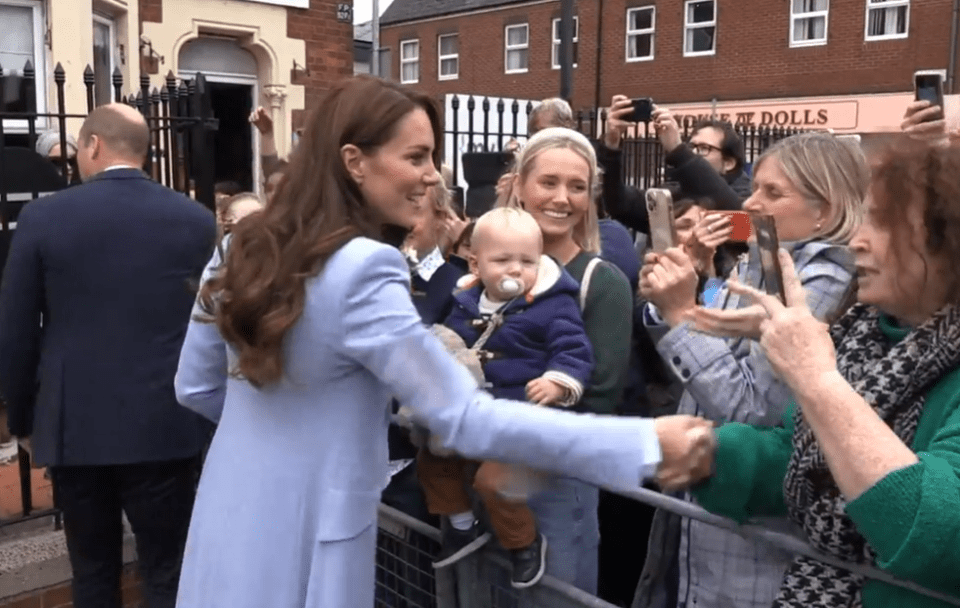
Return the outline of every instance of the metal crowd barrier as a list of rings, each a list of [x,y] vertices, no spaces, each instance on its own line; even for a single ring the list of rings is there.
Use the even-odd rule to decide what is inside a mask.
[[[376,608],[617,608],[611,604],[546,575],[537,586],[520,591],[509,586],[509,562],[504,553],[488,547],[469,556],[451,568],[432,570],[432,557],[439,549],[440,531],[427,524],[385,505],[380,504],[376,588]],[[806,556],[860,575],[904,588],[954,606],[960,606],[960,598],[946,595],[899,578],[873,567],[847,563],[817,550],[800,538],[755,524],[740,524],[727,518],[710,513],[697,505],[646,489],[629,490],[606,488],[626,497],[751,538],[755,538],[795,554]]]
[[[439,548],[440,530],[388,506],[381,504],[379,508],[379,527],[377,545],[375,607],[381,608],[618,608],[613,605],[550,576],[544,576],[536,586],[522,590],[511,589],[509,582],[509,561],[504,553],[488,547],[465,558],[450,568],[434,570],[430,564]]]

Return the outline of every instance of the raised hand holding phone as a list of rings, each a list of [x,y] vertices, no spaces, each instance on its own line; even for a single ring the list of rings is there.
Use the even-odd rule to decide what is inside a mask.
[[[931,112],[928,121],[932,121],[939,120],[944,118],[944,102],[943,79],[942,74],[936,71],[917,71],[914,76],[915,101],[928,101],[931,106],[935,106],[940,109],[939,113]]]
[[[669,190],[654,188],[646,190],[646,205],[650,226],[651,247],[654,252],[661,253],[679,244],[676,231],[672,196]]]

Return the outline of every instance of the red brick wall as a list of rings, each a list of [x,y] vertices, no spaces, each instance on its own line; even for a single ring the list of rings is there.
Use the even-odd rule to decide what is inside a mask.
[[[911,90],[914,70],[948,67],[952,0],[915,0],[910,6],[909,35],[907,39],[864,42],[865,0],[831,1],[827,46],[789,48],[789,2],[764,0],[719,0],[716,55],[705,57],[682,57],[684,3],[679,0],[600,0],[578,3],[580,27],[578,67],[574,69],[573,105],[576,109],[595,105],[597,52],[601,52],[600,103],[605,106],[616,92],[632,97],[649,96],[663,103],[767,98],[801,96],[859,94]],[[385,25],[382,29],[382,44],[391,48],[391,75],[399,79],[399,40],[419,37],[421,46],[421,74],[419,87],[430,94],[465,93],[538,99],[559,94],[559,70],[550,69],[550,20],[559,16],[559,2],[538,5],[512,7],[493,12],[407,25]],[[657,5],[654,61],[627,63],[625,59],[625,20],[627,7]],[[504,24],[526,18],[530,25],[530,71],[524,75],[503,74]],[[452,81],[437,81],[436,35],[455,31],[460,32],[460,78]],[[597,41],[598,10],[603,3],[602,51]]]
[[[309,75],[299,74],[294,77],[293,83],[305,85],[306,108],[313,107],[321,93],[329,88],[332,83],[353,73],[353,27],[351,23],[337,22],[336,13],[337,0],[311,0],[309,9],[288,9],[287,33],[289,38],[303,39],[306,43],[306,65]],[[294,112],[294,127],[300,126],[302,119],[302,113]]]
[[[420,39],[420,79],[418,87],[428,93],[440,96],[449,93],[477,93],[494,96],[540,99],[560,95],[560,70],[551,70],[551,20],[559,17],[559,2],[529,6],[522,6],[471,16],[439,20],[413,25],[382,26],[381,31],[381,46],[391,48],[391,62],[390,73],[394,79],[400,80],[399,41],[414,38]],[[580,42],[578,52],[578,67],[574,69],[574,102],[576,106],[592,104],[597,50],[595,44],[584,44],[586,29],[596,27],[597,2],[581,2],[579,12]],[[505,53],[504,47],[505,25],[529,23],[528,73],[504,74]],[[437,36],[455,32],[459,33],[459,79],[438,82]]]
[[[72,595],[69,582],[56,586],[31,592],[10,598],[0,599],[0,608],[73,608]],[[121,580],[123,604],[124,608],[140,608],[142,601],[139,583],[134,564],[126,566]]]
[[[162,0],[139,0],[139,15],[141,26],[141,33],[142,31],[142,22],[154,22],[161,23],[163,20]]]

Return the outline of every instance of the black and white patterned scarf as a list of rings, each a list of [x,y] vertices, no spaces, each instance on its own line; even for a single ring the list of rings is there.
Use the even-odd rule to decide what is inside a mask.
[[[857,303],[831,327],[831,334],[836,346],[838,371],[908,446],[912,444],[928,391],[944,376],[960,365],[960,306],[947,306],[894,345],[883,334],[879,324],[880,313],[873,307]],[[784,495],[791,519],[800,525],[812,546],[847,562],[873,565],[873,551],[845,513],[846,501],[834,481],[812,430],[797,406],[795,417],[794,448],[784,483]],[[797,557],[787,571],[773,608],[860,608],[863,577],[805,557]]]

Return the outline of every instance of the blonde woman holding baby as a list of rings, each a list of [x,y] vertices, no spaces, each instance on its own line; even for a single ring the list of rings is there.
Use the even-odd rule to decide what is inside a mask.
[[[577,409],[597,413],[612,413],[621,402],[629,365],[633,299],[628,280],[617,268],[599,258],[600,243],[596,199],[600,184],[595,151],[586,137],[570,128],[552,127],[537,132],[520,151],[511,185],[498,202],[498,206],[519,207],[530,213],[540,227],[543,237],[543,253],[557,261],[582,286],[582,322],[594,353],[594,368]],[[597,593],[599,526],[597,517],[598,489],[573,479],[560,477],[554,480],[546,489],[531,498],[529,504],[548,543],[546,572],[589,593]]]

